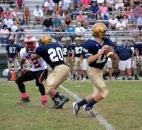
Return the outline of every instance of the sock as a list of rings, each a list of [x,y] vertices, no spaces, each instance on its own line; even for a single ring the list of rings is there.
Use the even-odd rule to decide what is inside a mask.
[[[21,98],[28,98],[29,97],[26,92],[25,93],[21,93]]]
[[[46,95],[42,95],[42,97],[41,95],[42,101],[46,101],[47,99]]]
[[[79,107],[83,106],[83,105],[88,103],[85,101],[87,100],[83,99],[77,103]]]
[[[90,108],[94,107],[92,106],[97,103],[95,99],[92,100],[92,101],[86,104],[86,107]]]

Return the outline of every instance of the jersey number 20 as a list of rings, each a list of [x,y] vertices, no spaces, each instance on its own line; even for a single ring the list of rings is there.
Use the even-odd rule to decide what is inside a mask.
[[[51,56],[49,56],[52,62],[56,62],[61,60],[62,62],[63,60],[63,53],[61,48],[58,47],[54,49],[52,48],[48,50],[48,54]]]

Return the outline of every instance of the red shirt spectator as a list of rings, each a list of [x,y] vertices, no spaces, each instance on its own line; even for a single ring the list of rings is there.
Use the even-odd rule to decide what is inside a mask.
[[[9,8],[6,8],[5,12],[4,10],[4,17],[10,17],[11,15],[11,10],[10,12]]]
[[[127,6],[124,11],[124,16],[127,16],[129,19],[131,14],[130,8],[131,7]]]
[[[24,0],[16,0],[16,5],[20,10],[24,5]]]

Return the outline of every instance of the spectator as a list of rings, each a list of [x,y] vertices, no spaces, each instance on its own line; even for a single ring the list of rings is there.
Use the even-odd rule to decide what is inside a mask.
[[[35,24],[39,24],[38,25],[42,22],[43,18],[43,12],[40,8],[39,5],[36,5],[36,8],[34,10]]]
[[[88,8],[89,5],[91,0],[81,0],[81,2],[83,6],[83,7]]]
[[[79,21],[82,25],[86,25],[85,18],[83,14],[82,15],[82,11],[79,11],[79,13],[76,17],[78,23]]]
[[[68,12],[69,7],[71,2],[71,0],[61,0],[59,3],[60,8],[61,6],[62,12],[66,12],[64,13]]]
[[[52,22],[52,18],[48,18],[50,19],[45,19],[43,22],[44,27],[45,27],[44,31],[47,32],[52,32],[52,28],[53,24]]]
[[[19,26],[18,22],[15,20],[14,23],[11,28],[11,32],[16,32],[18,30]]]
[[[79,36],[85,35],[85,29],[81,24],[79,21],[77,24],[77,27],[75,29],[75,33],[78,37]]]
[[[108,13],[108,7],[104,4],[106,3],[101,3],[99,7],[99,11],[101,14],[103,20],[107,20],[109,18],[107,18],[109,14]]]
[[[55,8],[55,2],[54,4],[53,0],[45,0],[43,7],[44,7],[44,11],[45,15],[51,15],[53,12],[54,6]]]
[[[126,16],[130,19],[131,18],[131,14],[130,7],[128,5],[126,8],[125,6],[124,15],[125,16]]]
[[[112,15],[110,19],[109,17],[109,29],[112,30],[116,30],[116,25],[118,21],[115,16],[116,15]]]
[[[3,8],[2,7],[1,5],[0,8],[0,18],[3,18],[4,12]]]
[[[115,1],[113,0],[106,0],[106,4],[108,8],[108,11],[113,11],[114,9],[114,5]]]
[[[8,26],[6,27],[10,30],[8,31],[11,31],[11,28],[13,24],[13,20],[12,17],[7,17],[3,19],[4,24]]]
[[[20,24],[19,14],[21,13],[18,12],[18,8],[16,6],[15,8],[12,12],[11,14],[13,19],[14,20],[15,20]]]
[[[2,44],[5,46],[8,42],[9,30],[7,29],[7,25],[3,25],[3,29],[0,30],[0,35]]]
[[[24,9],[23,16],[24,22],[27,26],[29,24],[30,20],[30,11],[28,7],[25,7]]]
[[[62,23],[60,17],[59,19],[59,14],[57,12],[53,17],[52,21],[53,25],[53,31],[62,31]]]
[[[133,9],[133,16],[136,23],[138,18],[141,13],[141,7],[139,5],[137,6]]]
[[[68,32],[71,37],[74,37],[75,29],[75,28],[71,23],[65,27],[65,31],[68,35]]]
[[[4,10],[4,17],[10,17],[11,15],[11,10],[10,12],[9,8],[6,8],[5,12]]]
[[[16,2],[16,7],[20,9],[24,7],[24,0],[18,0],[14,1]]]
[[[123,10],[124,9],[124,5],[123,0],[117,0],[115,4],[115,10]]]
[[[137,22],[138,28],[141,32],[142,28],[142,14],[139,15],[141,16],[139,16]]]
[[[90,9],[90,11],[91,9],[96,16],[97,11],[98,13],[99,7],[96,1],[92,1],[91,4]]]
[[[87,18],[88,20],[88,24],[90,25],[94,25],[96,20],[96,15],[92,12],[94,11],[90,10]]]
[[[71,18],[69,14],[66,14],[64,20],[65,25],[69,25],[71,22]]]
[[[116,29],[120,31],[125,31],[127,28],[126,22],[124,22],[124,19],[120,19],[117,23],[116,25]]]

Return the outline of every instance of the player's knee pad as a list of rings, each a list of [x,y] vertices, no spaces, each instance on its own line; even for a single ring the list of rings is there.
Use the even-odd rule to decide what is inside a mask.
[[[108,94],[108,89],[109,88],[105,87],[101,89],[100,94],[104,99]]]

